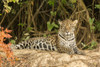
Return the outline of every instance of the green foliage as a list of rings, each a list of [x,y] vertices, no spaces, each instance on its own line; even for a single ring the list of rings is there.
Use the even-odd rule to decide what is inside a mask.
[[[76,0],[69,0],[72,4],[76,3]]]
[[[1,13],[0,16],[2,15]]]
[[[95,29],[95,26],[93,26],[94,18],[89,18],[89,21],[91,32]]]
[[[49,0],[48,3],[50,6],[54,6],[56,0]]]
[[[7,0],[7,3],[11,2],[16,3],[20,2],[18,1],[20,0]]]
[[[91,43],[91,46],[90,44],[89,49],[92,49],[96,47],[97,46],[97,42],[93,40]]]
[[[17,24],[22,27],[26,25],[22,23],[21,23]]]
[[[14,40],[9,41],[13,44],[15,44],[16,41]]]
[[[28,33],[34,28],[30,27],[27,27],[25,31],[24,30],[23,35],[21,39],[22,41],[27,40],[30,38],[30,34]],[[25,24],[21,24],[22,28]]]
[[[89,18],[89,20],[91,32],[96,31],[94,30],[100,31],[100,21],[95,22],[95,26],[93,25],[94,23],[93,23],[95,19],[96,18]]]
[[[12,6],[8,6],[8,3],[13,2],[14,3],[18,3],[20,1],[18,0],[7,0],[2,2],[4,2],[4,5],[3,5],[5,8],[5,12],[8,13],[10,12],[12,8],[10,7]]]
[[[52,16],[54,16],[58,13],[55,11],[54,12],[52,11],[50,12]]]
[[[5,10],[8,14],[10,12],[12,8],[9,6],[5,4],[4,7],[7,9]]]
[[[31,27],[27,27],[27,31],[30,31],[34,28]]]
[[[85,49],[87,48],[87,45],[83,43],[80,44],[84,47],[82,48]]]
[[[16,14],[16,10],[14,9],[12,9],[11,13],[14,14]]]
[[[16,44],[16,40],[18,39],[15,35],[14,39],[12,39],[9,41],[13,44]]]
[[[61,0],[62,3],[65,4],[67,3],[67,0]]]
[[[83,45],[83,49],[92,49],[96,48],[97,44],[97,42],[93,40],[90,45],[89,45],[82,43],[81,44]]]
[[[27,36],[30,34],[28,33],[23,34]]]
[[[28,40],[30,38],[30,34],[29,33],[25,33],[23,37],[22,36],[22,40]]]
[[[100,9],[100,4],[96,4],[95,7],[95,8]]]
[[[100,32],[100,21],[97,21],[95,27],[96,25],[96,29]]]
[[[43,37],[47,37],[46,33],[45,35],[44,33]]]
[[[54,23],[56,22],[51,23],[48,21],[47,23],[47,27],[48,31],[51,31],[54,27],[57,28],[58,28],[58,25]]]
[[[94,21],[94,18],[89,18],[90,25],[92,25]]]

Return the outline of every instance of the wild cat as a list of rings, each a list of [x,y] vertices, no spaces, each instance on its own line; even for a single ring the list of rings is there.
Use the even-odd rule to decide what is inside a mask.
[[[14,46],[14,48],[19,49],[36,49],[50,51],[56,51],[61,53],[76,54],[85,54],[79,50],[76,44],[76,40],[74,32],[77,24],[78,22],[78,20],[74,20],[74,21],[67,19],[66,20],[60,21],[59,20],[60,27],[58,31],[58,32],[57,36],[53,35],[48,37],[40,37],[32,38],[28,40],[22,42]]]

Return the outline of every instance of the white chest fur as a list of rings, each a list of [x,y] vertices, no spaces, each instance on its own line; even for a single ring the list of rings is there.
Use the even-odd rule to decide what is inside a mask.
[[[66,47],[69,48],[75,46],[76,46],[76,42],[75,37],[74,35],[70,37],[66,38],[64,38],[58,35],[58,37],[59,45],[62,46],[66,48]]]

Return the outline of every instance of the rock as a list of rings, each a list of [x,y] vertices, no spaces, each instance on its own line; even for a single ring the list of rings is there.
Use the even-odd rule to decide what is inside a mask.
[[[31,67],[100,67],[100,49],[99,47],[97,51],[91,50],[87,50],[83,51],[87,54],[85,55],[76,55],[78,54],[73,55],[69,55],[65,53],[52,52],[44,51],[36,50],[38,51],[34,50],[14,50],[15,57],[16,55],[19,59],[20,57],[20,60],[16,60],[16,62],[15,66],[22,67],[28,67],[26,66]]]

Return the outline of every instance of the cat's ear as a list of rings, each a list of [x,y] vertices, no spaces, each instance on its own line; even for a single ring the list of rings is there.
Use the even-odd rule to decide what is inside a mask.
[[[78,22],[78,20],[74,20],[73,22],[74,26],[76,26]]]
[[[58,20],[59,24],[62,25],[62,21],[60,20]]]

